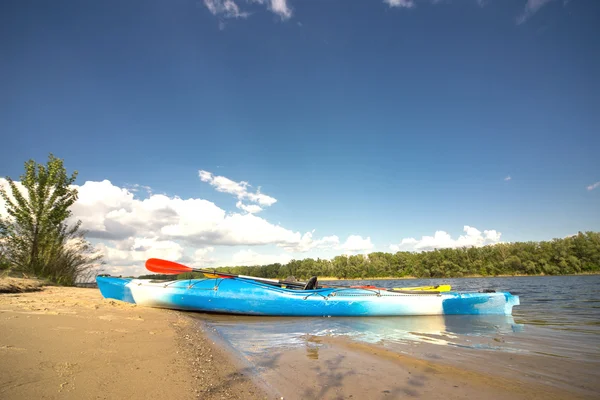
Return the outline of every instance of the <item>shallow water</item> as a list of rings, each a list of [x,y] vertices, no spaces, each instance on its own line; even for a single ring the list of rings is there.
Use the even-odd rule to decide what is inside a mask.
[[[207,322],[216,332],[249,360],[276,349],[305,348],[307,357],[318,358],[319,336],[343,337],[384,347],[395,352],[444,361],[458,366],[471,367],[477,364],[477,369],[512,376],[527,376],[563,387],[591,388],[600,377],[600,291],[600,276],[480,278],[412,280],[342,281],[330,282],[336,284],[371,284],[381,287],[389,287],[451,284],[454,290],[462,291],[488,289],[510,292],[519,296],[521,305],[513,308],[513,316],[447,316],[312,318],[231,316],[202,314],[197,315]]]

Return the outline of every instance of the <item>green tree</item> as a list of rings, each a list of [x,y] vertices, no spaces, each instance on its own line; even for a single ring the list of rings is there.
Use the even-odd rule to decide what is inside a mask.
[[[69,227],[67,221],[71,215],[70,208],[77,199],[77,190],[72,187],[77,175],[76,171],[69,176],[62,160],[50,153],[46,166],[29,159],[25,164],[25,173],[19,177],[25,193],[20,190],[17,183],[7,176],[10,192],[0,187],[0,195],[4,201],[9,216],[1,222],[2,245],[5,256],[11,267],[23,271],[64,284],[74,284],[77,279],[83,277],[101,258],[94,253],[93,247],[85,240],[83,233],[79,232],[80,221]]]

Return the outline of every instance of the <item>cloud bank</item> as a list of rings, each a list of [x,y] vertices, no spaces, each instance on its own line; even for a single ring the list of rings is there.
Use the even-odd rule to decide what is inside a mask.
[[[464,226],[465,235],[461,235],[457,239],[453,239],[450,234],[444,231],[436,231],[433,236],[423,236],[421,239],[409,238],[402,239],[399,244],[390,245],[390,250],[394,252],[401,251],[428,251],[436,249],[448,248],[471,247],[480,247],[485,245],[499,243],[500,241],[501,233],[494,230],[485,230],[483,233],[474,227]]]
[[[254,214],[276,203],[276,199],[251,188],[247,181],[239,182],[201,170],[199,174],[200,181],[208,184],[219,192],[230,194],[239,200],[235,206],[242,212],[228,212],[207,199],[193,198],[183,199],[179,197],[153,193],[150,188],[144,187],[148,198],[138,198],[135,190],[143,187],[135,184],[129,188],[120,187],[107,180],[85,182],[82,186],[74,185],[78,190],[78,200],[72,207],[72,221],[81,220],[83,230],[87,231],[86,237],[94,242],[98,250],[104,255],[108,273],[140,274],[144,272],[143,265],[147,258],[155,257],[184,262],[192,266],[221,265],[252,265],[274,262],[286,262],[293,258],[293,254],[304,253],[313,250],[336,250],[351,254],[370,250],[374,247],[370,238],[363,238],[358,235],[351,235],[343,243],[336,235],[314,238],[314,231],[302,233],[272,223]],[[259,254],[253,250],[245,249],[219,259],[215,254],[218,248],[224,249],[230,246],[238,247],[255,246],[270,246],[281,249],[281,254]],[[4,203],[0,200],[0,216],[8,217]],[[8,188],[7,180],[0,178],[0,185]],[[17,183],[22,193],[26,193],[21,185]]]

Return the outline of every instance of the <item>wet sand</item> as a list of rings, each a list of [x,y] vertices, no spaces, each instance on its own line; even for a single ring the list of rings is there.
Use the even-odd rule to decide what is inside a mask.
[[[288,399],[398,399],[405,398],[436,399],[441,398],[450,399],[479,398],[504,400],[525,399],[597,399],[597,392],[580,393],[562,389],[533,380],[510,379],[496,374],[461,368],[434,361],[425,360],[392,352],[379,346],[354,342],[346,338],[308,337],[305,348],[280,349],[250,358],[262,376],[281,397]]]
[[[98,289],[46,287],[38,293],[0,294],[0,399],[108,399],[119,398],[142,399],[152,398],[161,399],[265,399],[269,397],[246,376],[239,374],[239,366],[227,351],[213,345],[185,315],[173,311],[145,308],[125,303],[103,299]]]

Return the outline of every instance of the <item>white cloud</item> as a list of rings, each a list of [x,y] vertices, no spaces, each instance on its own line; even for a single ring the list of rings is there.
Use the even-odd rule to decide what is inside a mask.
[[[140,189],[144,190],[148,195],[151,195],[152,193],[152,189],[148,186],[138,184],[134,184],[126,187],[129,191],[136,193],[140,191]]]
[[[384,0],[384,3],[388,4],[391,8],[392,7],[413,8],[415,5],[414,0]]]
[[[16,203],[15,199],[12,195],[12,191],[7,180],[4,178],[0,178],[0,187],[5,190],[10,200],[14,203]],[[5,203],[2,197],[0,197],[0,217],[5,218],[9,216]],[[26,193],[26,189],[24,187],[20,182],[16,181],[15,184],[20,192],[24,194]]]
[[[269,9],[273,12],[278,15],[283,19],[287,19],[291,18],[292,14],[292,11],[288,4],[286,0],[271,0]]]
[[[372,250],[374,247],[370,237],[364,238],[359,235],[350,235],[344,243],[340,243],[340,239],[337,235],[327,236],[317,239],[313,239],[314,230],[311,232],[306,232],[301,238],[299,242],[292,244],[282,244],[277,246],[282,247],[289,252],[307,252],[315,249],[324,250],[340,250],[344,252],[344,254],[352,254]]]
[[[210,253],[214,251],[214,247],[207,247],[205,248],[197,249],[194,253],[194,258],[197,259],[202,259],[206,257],[208,253]]]
[[[600,181],[598,182],[596,182],[588,186],[587,185],[587,190],[590,191],[595,189],[599,187],[600,187]]]
[[[194,253],[191,261],[187,263],[188,266],[198,268],[204,268],[217,262],[216,258],[209,256],[214,252],[215,248],[211,246],[197,249]]]
[[[525,22],[545,5],[554,0],[527,0],[523,13],[516,18],[517,24],[521,24]]]
[[[278,263],[284,264],[292,260],[292,256],[288,254],[260,254],[251,249],[245,249],[237,252],[232,255],[231,261],[224,263],[228,266],[249,266],[264,265]]]
[[[237,3],[233,0],[204,0],[204,3],[208,10],[214,15],[222,16],[226,18],[246,18],[251,14],[248,12],[241,11]],[[283,21],[292,17],[292,10],[287,0],[247,0],[247,2],[256,3],[267,7],[270,11],[279,16]],[[222,30],[223,25],[219,24],[219,28]]]
[[[237,208],[252,214],[257,213],[263,210],[260,206],[253,204],[255,205],[247,205],[242,203],[242,201],[239,201],[235,204]]]
[[[370,237],[364,238],[358,235],[350,235],[344,243],[340,246],[338,248],[348,253],[355,253],[367,251],[372,250],[374,246],[371,241]]]
[[[510,175],[509,175],[505,177],[504,180],[505,181],[510,181],[512,179]]]
[[[184,239],[191,243],[200,244],[227,245],[264,245],[268,244],[295,245],[301,240],[301,234],[270,223],[266,220],[251,214],[243,214],[235,213],[226,215],[222,214],[203,215],[201,211],[193,211],[193,206],[187,206],[178,210],[180,216],[176,224],[164,226],[160,231],[168,237]],[[205,200],[192,199],[188,202],[204,202]]]
[[[173,260],[177,260],[181,258],[183,254],[183,248],[180,244],[167,240],[159,240],[156,238],[146,238],[144,237],[136,238],[131,237],[122,241],[116,246],[112,247],[108,246],[104,243],[100,243],[94,247],[103,254],[105,258],[113,264],[121,266],[127,266],[142,265],[149,258],[153,257]]]
[[[458,239],[453,239],[446,231],[436,231],[434,236],[423,236],[421,239],[409,238],[402,239],[399,244],[390,245],[390,250],[395,252],[400,251],[425,251],[444,248],[473,247],[478,247],[490,244],[494,244],[500,242],[501,233],[494,230],[485,230],[483,233],[475,228],[468,226],[464,226],[465,235],[458,236]]]
[[[336,248],[339,244],[339,239],[336,235],[328,236],[315,240],[313,237],[314,230],[311,232],[307,232],[300,238],[299,242],[293,244],[289,244],[279,245],[289,252],[306,252],[315,249],[325,249]]]
[[[247,190],[251,185],[247,182],[243,181],[237,182],[223,176],[216,176],[207,171],[201,170],[199,172],[199,176],[202,181],[208,183],[216,189],[217,191],[234,195],[240,200],[247,200],[251,202],[257,203],[262,206],[270,206],[277,202],[277,200],[270,196],[260,193],[260,186],[254,193]]]
[[[249,13],[240,11],[239,6],[232,0],[204,0],[204,4],[213,15],[221,15],[227,18],[245,18],[249,16]]]

